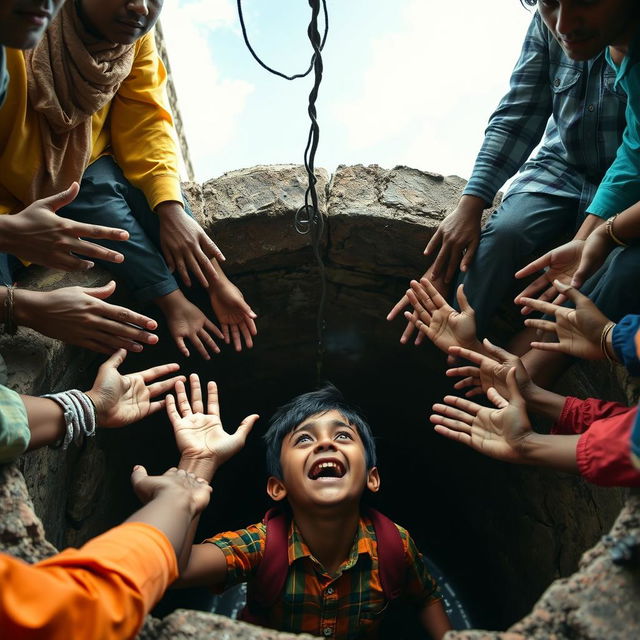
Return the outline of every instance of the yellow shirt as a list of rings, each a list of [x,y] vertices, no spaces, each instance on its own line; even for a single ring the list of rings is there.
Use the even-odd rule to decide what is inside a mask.
[[[112,101],[92,116],[92,149],[90,164],[105,154],[112,154],[128,180],[136,187],[143,191],[152,209],[164,201],[182,201],[173,121],[165,103],[164,88],[166,80],[166,71],[155,47],[153,31],[136,42],[133,67]],[[37,114],[28,104],[26,67],[23,52],[6,48],[6,63],[10,78],[6,100],[0,111],[0,214],[16,212],[28,205],[26,193],[32,175],[41,162],[41,139]]]

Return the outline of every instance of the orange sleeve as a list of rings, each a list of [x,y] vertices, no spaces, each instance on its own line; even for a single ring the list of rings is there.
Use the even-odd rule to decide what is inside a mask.
[[[146,615],[178,574],[175,552],[166,537],[158,529],[143,523],[125,523],[90,541],[80,549],[68,549],[32,566],[5,554],[0,554],[0,626],[2,636],[14,640],[67,640],[72,637],[86,640],[105,640],[134,638]]]

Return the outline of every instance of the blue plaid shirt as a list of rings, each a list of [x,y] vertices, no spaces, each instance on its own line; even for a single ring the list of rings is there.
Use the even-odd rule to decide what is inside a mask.
[[[515,193],[532,192],[549,194],[578,200],[582,214],[590,203],[621,142],[625,124],[626,95],[622,89],[615,86],[616,72],[607,64],[604,53],[589,61],[574,61],[568,58],[536,12],[529,27],[519,59],[511,76],[510,89],[490,118],[483,145],[477,157],[473,173],[463,193],[478,196],[490,204],[504,183],[519,170],[505,197]],[[534,158],[527,160],[542,139],[542,144]]]

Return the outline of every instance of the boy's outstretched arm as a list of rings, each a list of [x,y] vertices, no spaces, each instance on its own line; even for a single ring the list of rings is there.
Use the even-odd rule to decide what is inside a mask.
[[[423,627],[428,633],[433,640],[441,640],[446,632],[453,629],[450,621],[444,609],[442,600],[438,599],[427,602],[420,613],[420,620]]]
[[[196,374],[191,374],[190,381],[191,400],[189,400],[184,383],[180,380],[175,384],[176,399],[169,395],[166,400],[167,414],[173,427],[177,445],[181,455],[179,468],[193,473],[198,477],[210,482],[218,468],[231,457],[241,450],[251,429],[259,417],[256,413],[246,417],[234,433],[230,434],[225,431],[221,421],[217,384],[210,380],[207,385],[206,414],[199,378]],[[224,581],[226,570],[226,564],[223,552],[214,545],[192,545],[199,518],[195,517],[187,534],[179,561],[181,578],[178,582],[179,586],[202,584],[215,584]]]

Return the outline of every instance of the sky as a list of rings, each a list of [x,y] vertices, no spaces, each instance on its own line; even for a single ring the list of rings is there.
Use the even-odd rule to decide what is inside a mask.
[[[378,164],[388,169],[401,164],[427,171],[468,178],[490,114],[506,90],[532,13],[515,0],[328,0],[329,36],[323,53],[324,73],[317,103],[320,139],[315,165],[333,171],[340,164]],[[244,43],[237,14],[236,0],[165,0],[161,20],[197,181],[204,181],[228,171],[262,164],[301,163],[308,133],[307,99],[314,80],[310,77],[290,82],[270,74],[254,61]],[[252,46],[269,65],[289,74],[307,69],[312,51],[306,33],[311,11],[307,0],[243,0],[243,9]]]

